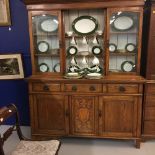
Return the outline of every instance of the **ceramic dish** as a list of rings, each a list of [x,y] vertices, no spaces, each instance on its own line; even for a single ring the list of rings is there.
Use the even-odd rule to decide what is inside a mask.
[[[102,74],[98,73],[90,73],[86,75],[86,78],[91,79],[101,79],[103,77]]]
[[[121,70],[124,72],[133,72],[135,69],[135,64],[131,61],[124,61],[121,65]]]
[[[49,70],[49,68],[47,64],[45,63],[41,63],[39,66],[39,71],[42,72],[48,72]]]
[[[80,68],[77,66],[70,66],[68,69],[69,72],[75,72],[79,70]]]
[[[114,43],[110,43],[109,46],[109,51],[112,52],[116,52],[117,51],[117,47]]]
[[[73,21],[72,26],[74,32],[80,35],[88,35],[92,34],[96,31],[98,27],[98,23],[96,19],[94,17],[90,16],[81,16],[77,18]]]
[[[40,41],[37,45],[37,48],[38,52],[44,53],[48,51],[49,50],[49,46],[48,42],[44,41]]]
[[[54,72],[60,72],[60,63],[56,63],[58,64],[55,64],[53,68]]]
[[[126,51],[131,52],[135,52],[136,48],[136,45],[132,43],[128,43],[125,47]]]
[[[73,73],[67,73],[64,77],[64,78],[69,79],[78,79],[83,77],[83,76],[75,72]]]
[[[54,18],[49,18],[47,19],[43,19],[45,20],[41,21],[40,26],[42,31],[47,32],[55,32],[58,28],[58,20]]]
[[[134,19],[130,16],[123,15],[118,17],[114,20],[113,25],[114,29],[120,31],[126,31],[131,29],[132,27],[133,29],[134,23]]]
[[[103,70],[100,66],[96,65],[92,65],[94,66],[91,66],[89,71],[93,73],[93,72],[98,73],[102,73],[103,71]]]
[[[102,52],[102,48],[99,46],[93,46],[92,51],[93,54],[96,55],[100,55]]]
[[[78,50],[75,46],[70,46],[67,50],[68,55],[72,55],[72,56],[77,54]]]

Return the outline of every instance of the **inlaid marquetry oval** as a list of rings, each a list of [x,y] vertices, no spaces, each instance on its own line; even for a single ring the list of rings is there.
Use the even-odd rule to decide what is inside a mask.
[[[79,118],[82,123],[83,121],[83,123],[88,121],[89,120],[89,116],[90,114],[88,109],[82,108],[79,110]]]

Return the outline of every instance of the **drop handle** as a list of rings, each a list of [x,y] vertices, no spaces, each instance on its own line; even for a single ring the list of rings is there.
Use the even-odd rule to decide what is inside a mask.
[[[91,91],[95,91],[96,90],[95,86],[90,86],[89,90]]]
[[[120,92],[125,92],[126,90],[124,86],[120,86],[119,89]]]
[[[72,91],[77,91],[77,86],[73,85],[75,86],[72,86]]]
[[[48,85],[44,85],[43,88],[44,91],[49,91],[49,86]]]

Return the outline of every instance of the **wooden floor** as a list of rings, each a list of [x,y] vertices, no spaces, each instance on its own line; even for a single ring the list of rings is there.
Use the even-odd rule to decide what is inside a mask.
[[[155,155],[155,140],[148,141],[144,143],[141,144],[141,148],[140,149],[136,149],[134,146],[134,142],[132,141],[116,140],[98,139],[94,139],[76,138],[64,138],[66,139],[62,139],[62,145],[60,150],[59,155]],[[17,135],[15,134],[13,134],[9,140],[9,141],[5,143],[5,149],[6,155],[10,155],[11,150],[13,150],[16,146],[19,141],[18,142]],[[30,127],[22,127],[22,130],[25,136],[29,137],[30,135]]]

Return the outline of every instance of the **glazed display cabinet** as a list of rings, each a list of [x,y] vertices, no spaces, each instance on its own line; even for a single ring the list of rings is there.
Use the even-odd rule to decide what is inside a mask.
[[[32,71],[32,76],[28,78],[29,84],[30,108],[31,117],[32,137],[35,139],[41,139],[53,137],[82,137],[124,139],[132,139],[136,141],[136,147],[140,148],[141,134],[141,125],[142,105],[143,85],[145,81],[140,75],[141,44],[142,34],[143,9],[144,1],[140,0],[133,1],[108,1],[104,0],[95,2],[90,0],[85,2],[79,1],[50,1],[46,0],[42,1],[36,1],[24,0],[27,5],[29,20],[30,44],[31,49]]]

